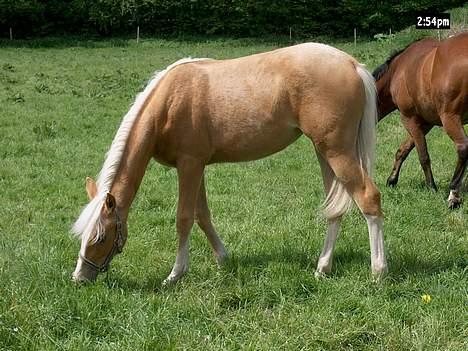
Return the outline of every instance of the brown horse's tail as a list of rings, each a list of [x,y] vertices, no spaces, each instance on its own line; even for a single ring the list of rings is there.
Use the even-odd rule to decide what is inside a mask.
[[[373,77],[361,64],[356,67],[357,74],[362,78],[366,98],[363,115],[360,121],[356,148],[357,150],[357,156],[361,166],[371,178],[373,172],[376,142],[377,104],[377,96],[375,82]],[[324,216],[329,219],[339,217],[352,208],[352,198],[342,183],[334,176],[331,187],[324,202],[323,207]]]

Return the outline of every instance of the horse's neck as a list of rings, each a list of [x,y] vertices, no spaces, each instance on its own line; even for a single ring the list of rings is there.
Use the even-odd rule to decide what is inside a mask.
[[[131,205],[140,185],[148,164],[153,155],[154,145],[154,132],[152,132],[151,121],[145,121],[140,119],[132,129],[117,172],[110,191],[116,199],[117,205],[123,218],[126,219]]]
[[[393,100],[390,87],[391,87],[391,82],[393,78],[394,71],[391,66],[386,73],[381,77],[377,83],[378,97],[378,109],[379,121],[397,108],[397,106],[393,102]]]

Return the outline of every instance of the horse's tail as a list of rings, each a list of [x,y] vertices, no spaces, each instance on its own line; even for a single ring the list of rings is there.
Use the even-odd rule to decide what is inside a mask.
[[[363,65],[356,65],[357,74],[361,77],[364,87],[366,99],[362,119],[361,117],[358,133],[356,149],[357,149],[357,156],[362,167],[371,178],[373,172],[376,142],[377,104],[377,97],[375,81],[372,75],[365,69]],[[352,198],[343,185],[333,173],[333,179],[331,187],[324,202],[323,207],[324,216],[329,219],[339,217],[352,208]]]

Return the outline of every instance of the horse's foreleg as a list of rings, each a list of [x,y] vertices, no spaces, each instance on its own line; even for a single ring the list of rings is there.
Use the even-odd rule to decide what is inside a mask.
[[[209,209],[206,195],[206,191],[204,181],[204,177],[203,175],[201,182],[195,212],[195,220],[199,226],[205,234],[211,246],[218,265],[220,265],[226,257],[227,253],[224,246],[215,229],[211,220],[211,214]]]
[[[432,127],[425,124],[426,123],[421,122],[419,117],[415,116],[409,117],[401,115],[401,120],[406,129],[413,139],[415,145],[418,153],[420,163],[425,175],[426,185],[432,189],[432,190],[437,191],[431,167],[430,157],[427,150],[427,145],[425,136]]]
[[[468,138],[464,130],[461,120],[461,116],[452,114],[443,114],[441,117],[444,129],[454,143],[456,147],[458,158],[456,168],[450,184],[450,193],[448,199],[448,207],[452,209],[459,207],[462,201],[460,191],[463,178],[468,162]]]
[[[401,144],[398,150],[395,155],[395,159],[393,167],[392,172],[387,180],[387,186],[393,187],[397,185],[399,177],[400,170],[403,163],[415,145],[413,139],[410,134],[405,141]]]
[[[204,164],[195,158],[190,157],[186,157],[177,161],[177,169],[179,184],[179,194],[176,223],[177,231],[179,239],[177,254],[175,263],[170,274],[163,282],[164,285],[172,284],[178,280],[188,271],[189,263],[189,235],[194,222],[194,214],[199,190],[204,169]]]

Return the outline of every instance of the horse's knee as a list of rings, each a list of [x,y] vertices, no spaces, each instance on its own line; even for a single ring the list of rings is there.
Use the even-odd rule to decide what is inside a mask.
[[[178,231],[181,232],[187,232],[190,230],[194,223],[195,217],[192,213],[192,215],[188,214],[181,214],[177,216],[176,225]]]
[[[420,164],[424,167],[426,167],[430,165],[430,158],[428,153],[426,151],[425,153],[419,154],[419,156]]]

